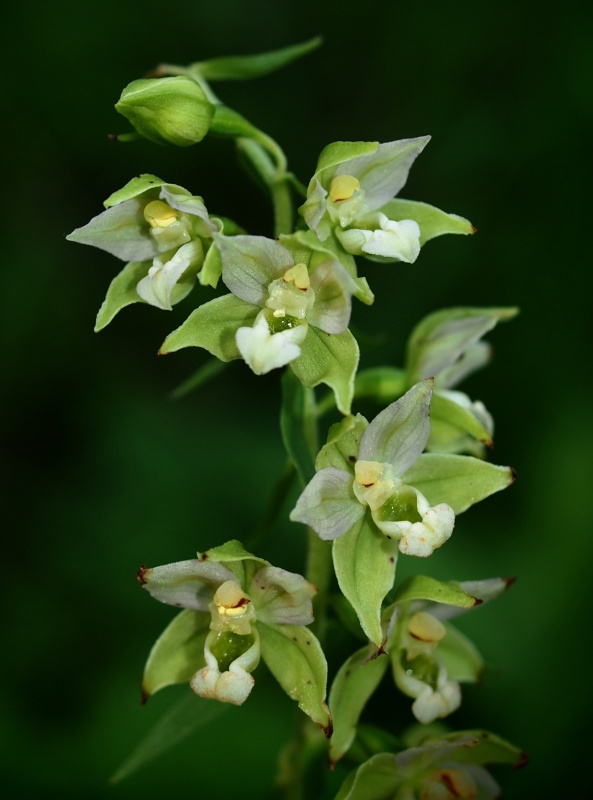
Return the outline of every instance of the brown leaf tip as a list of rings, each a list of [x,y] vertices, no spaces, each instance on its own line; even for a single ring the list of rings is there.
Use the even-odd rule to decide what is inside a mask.
[[[477,597],[473,597],[474,600],[473,607],[476,607],[482,604],[485,601],[482,599]]]
[[[145,705],[150,696],[150,694],[142,685],[141,690],[140,706],[144,706]]]
[[[141,586],[146,585],[148,581],[145,576],[148,569],[143,563],[137,573],[137,579]]]
[[[516,470],[512,467],[510,467],[511,477],[511,483],[513,483],[517,480],[518,476]]]
[[[523,752],[521,752],[519,759],[513,766],[514,769],[518,769],[522,768],[527,765],[529,761],[529,757],[527,753]]]
[[[501,579],[503,580],[505,584],[505,588],[507,589],[517,581],[517,577],[511,576],[513,577],[508,577]]]

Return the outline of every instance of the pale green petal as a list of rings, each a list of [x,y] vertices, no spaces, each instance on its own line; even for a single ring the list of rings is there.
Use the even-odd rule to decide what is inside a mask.
[[[245,302],[262,306],[267,296],[269,284],[274,280],[281,278],[288,269],[294,265],[290,252],[276,241],[260,236],[238,236],[228,237],[218,234],[214,237],[222,258],[222,280],[232,293]]]
[[[216,590],[220,584],[226,581],[235,579],[235,575],[221,564],[204,562],[197,559],[193,559],[148,569],[142,568],[138,574],[138,579],[142,587],[150,593],[153,598],[167,604],[196,611],[207,611],[211,600]]]
[[[364,516],[365,510],[355,497],[352,490],[353,477],[340,469],[329,467],[323,469],[314,476],[300,496],[295,507],[290,514],[290,519],[310,526],[323,540],[332,540],[343,535]]]
[[[429,411],[433,385],[431,380],[418,383],[396,402],[390,405],[374,418],[364,433],[360,443],[359,459],[392,464],[397,475],[401,476],[418,458],[424,448],[430,433]],[[407,479],[404,483],[413,483]]]

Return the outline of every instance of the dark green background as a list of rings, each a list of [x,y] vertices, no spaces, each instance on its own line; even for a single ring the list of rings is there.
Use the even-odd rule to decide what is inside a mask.
[[[148,170],[204,196],[209,211],[233,216],[253,233],[270,234],[271,215],[265,201],[236,169],[230,143],[208,140],[193,149],[171,150],[147,144],[113,145],[105,134],[128,129],[112,108],[123,86],[163,61],[181,64],[229,53],[253,53],[324,35],[324,47],[304,61],[258,82],[217,86],[221,97],[281,142],[296,173],[306,182],[324,145],[337,139],[388,140],[432,133],[433,140],[416,164],[403,194],[466,216],[481,230],[473,238],[450,237],[431,242],[414,266],[360,264],[378,298],[374,308],[357,307],[354,324],[371,335],[387,333],[386,343],[364,352],[364,364],[399,363],[409,330],[426,312],[450,305],[519,305],[522,316],[492,333],[496,360],[464,388],[487,403],[497,422],[495,462],[512,464],[520,476],[516,486],[460,517],[453,539],[426,564],[404,562],[400,573],[420,568],[440,578],[519,577],[507,596],[463,621],[491,667],[482,686],[465,689],[463,708],[451,719],[457,727],[488,727],[522,746],[532,757],[526,770],[497,770],[507,798],[566,796],[587,779],[585,726],[591,712],[590,577],[593,546],[590,534],[593,432],[590,392],[590,178],[585,166],[590,149],[593,61],[586,4],[564,3],[551,12],[534,3],[416,2],[174,2],[93,0],[13,3],[12,22],[4,26],[2,98],[3,111],[2,314],[4,549],[2,560],[2,782],[17,796],[127,798],[163,793],[168,797],[265,797],[272,782],[276,750],[291,735],[294,709],[259,668],[251,700],[132,779],[111,790],[105,781],[175,695],[166,691],[140,709],[137,688],[147,650],[172,614],[140,591],[134,578],[138,565],[167,563],[253,531],[283,456],[277,428],[278,374],[256,379],[241,363],[187,401],[171,402],[169,392],[206,359],[198,350],[156,360],[159,343],[206,293],[201,289],[169,314],[142,305],[125,310],[100,337],[92,333],[94,315],[119,264],[107,254],[64,242],[64,235],[100,211],[102,200],[136,174]],[[288,568],[303,569],[302,531],[283,522],[261,553]],[[409,704],[394,700],[385,723],[396,732],[410,721]]]

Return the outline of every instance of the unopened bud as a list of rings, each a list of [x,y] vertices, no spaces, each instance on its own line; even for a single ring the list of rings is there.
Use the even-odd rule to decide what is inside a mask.
[[[119,101],[115,107],[133,126],[140,135],[158,144],[172,144],[178,146],[189,146],[202,140],[209,131],[215,107],[207,98],[201,87],[191,79],[181,76],[156,79],[146,79],[133,81],[123,91]]]

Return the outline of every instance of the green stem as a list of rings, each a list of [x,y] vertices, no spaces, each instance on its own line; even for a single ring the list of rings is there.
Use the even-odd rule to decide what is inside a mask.
[[[332,542],[321,540],[315,532],[309,528],[307,534],[308,550],[307,554],[306,575],[307,580],[317,587],[318,591],[314,599],[314,621],[310,627],[323,646],[327,622],[327,609],[332,570]]]

